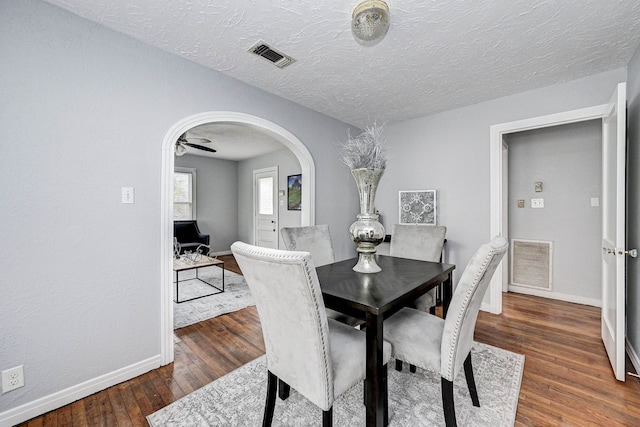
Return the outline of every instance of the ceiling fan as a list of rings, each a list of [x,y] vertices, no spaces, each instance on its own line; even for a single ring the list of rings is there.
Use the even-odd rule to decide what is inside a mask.
[[[214,153],[218,150],[205,146],[198,144],[207,144],[212,142],[208,139],[202,138],[187,138],[187,133],[185,132],[176,140],[175,149],[175,153],[178,157],[184,155],[187,151],[187,147],[191,147],[205,151]]]

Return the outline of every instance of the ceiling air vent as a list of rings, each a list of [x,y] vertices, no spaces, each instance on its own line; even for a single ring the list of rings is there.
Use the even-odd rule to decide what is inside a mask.
[[[275,50],[265,43],[261,41],[250,48],[249,52],[259,56],[267,60],[275,65],[280,68],[283,68],[295,62],[295,60],[289,56]]]

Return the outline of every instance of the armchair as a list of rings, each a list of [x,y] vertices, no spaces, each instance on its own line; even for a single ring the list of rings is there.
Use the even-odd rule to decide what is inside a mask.
[[[195,251],[199,245],[209,245],[210,239],[210,235],[201,233],[197,224],[197,221],[193,220],[181,220],[177,221],[174,221],[174,235],[181,247],[180,252],[181,254],[187,251]]]

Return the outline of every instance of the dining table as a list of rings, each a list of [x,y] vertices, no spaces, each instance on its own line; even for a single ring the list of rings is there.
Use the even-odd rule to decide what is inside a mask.
[[[380,255],[375,255],[377,263],[382,270],[376,273],[360,273],[353,270],[359,258],[344,260],[321,266],[316,269],[324,301],[326,307],[360,319],[364,321],[366,336],[366,379],[365,383],[366,427],[385,427],[387,420],[387,385],[383,353],[383,321],[430,290],[442,284],[443,317],[445,317],[452,297],[452,275],[455,265]]]

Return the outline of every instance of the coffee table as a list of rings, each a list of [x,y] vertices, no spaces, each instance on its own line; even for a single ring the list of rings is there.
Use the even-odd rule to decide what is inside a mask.
[[[174,259],[173,264],[173,269],[176,275],[176,279],[175,283],[176,287],[176,298],[173,300],[177,303],[181,303],[213,295],[224,292],[225,281],[224,276],[224,262],[218,259],[202,255],[195,262],[185,258]],[[187,299],[181,301],[179,297],[179,284],[189,280],[198,280],[215,289],[214,292]],[[198,274],[198,269],[210,266],[217,266],[221,267],[222,277],[222,287],[217,286],[200,278]],[[182,280],[179,279],[180,272],[196,269],[196,277]]]

